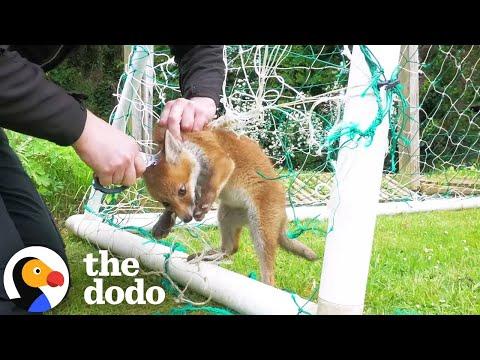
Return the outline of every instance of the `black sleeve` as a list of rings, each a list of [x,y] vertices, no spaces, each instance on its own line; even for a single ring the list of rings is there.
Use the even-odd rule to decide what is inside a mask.
[[[224,45],[170,45],[171,50],[179,67],[180,77],[180,87],[183,97],[188,99],[194,97],[208,97],[213,99],[217,107],[219,107],[220,97],[225,76],[225,65],[223,57]]]
[[[19,55],[16,51],[8,51],[0,48],[0,127],[12,130],[36,137],[46,139],[63,146],[71,145],[79,138],[84,128],[87,114],[85,107],[71,96],[63,89],[46,79],[42,69]]]

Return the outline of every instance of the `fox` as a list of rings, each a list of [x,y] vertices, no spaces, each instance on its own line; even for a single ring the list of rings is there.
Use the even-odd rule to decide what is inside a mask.
[[[182,132],[183,141],[175,138],[168,129],[156,125],[153,132],[153,141],[156,147],[160,149],[157,163],[147,168],[143,176],[148,191],[153,199],[163,204],[165,208],[151,232],[157,238],[166,237],[174,225],[177,217],[185,223],[195,220],[202,221],[210,210],[214,202],[218,201],[218,222],[221,235],[221,248],[217,252],[229,257],[238,251],[240,236],[244,227],[248,227],[260,267],[261,282],[275,286],[275,261],[278,247],[311,261],[318,259],[315,252],[300,241],[288,239],[286,229],[288,220],[285,207],[286,200],[284,186],[279,182],[268,179],[276,176],[273,164],[257,142],[244,135],[240,136],[228,129],[207,127],[197,132]]]

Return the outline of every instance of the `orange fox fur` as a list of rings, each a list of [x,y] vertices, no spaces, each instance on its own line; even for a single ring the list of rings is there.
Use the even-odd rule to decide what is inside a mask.
[[[244,136],[239,136],[224,129],[210,129],[199,132],[183,133],[183,143],[174,138],[169,131],[156,126],[154,133],[154,141],[163,149],[157,164],[146,169],[144,177],[148,190],[153,198],[163,203],[166,208],[153,230],[155,237],[163,237],[167,235],[174,224],[176,215],[186,223],[193,219],[201,221],[210,209],[214,201],[219,200],[218,219],[222,240],[221,251],[227,255],[232,255],[238,250],[240,234],[243,227],[248,226],[260,264],[261,280],[270,285],[274,285],[274,269],[276,252],[279,245],[289,251],[310,260],[316,260],[315,252],[299,241],[288,239],[285,234],[287,222],[284,188],[280,182],[262,178],[259,173],[268,178],[276,176],[272,163],[256,142]]]

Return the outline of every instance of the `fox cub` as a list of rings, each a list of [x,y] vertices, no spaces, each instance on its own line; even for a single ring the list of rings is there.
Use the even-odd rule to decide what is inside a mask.
[[[289,251],[312,261],[318,258],[312,250],[300,242],[286,238],[287,217],[285,207],[285,190],[280,182],[262,178],[261,174],[268,178],[276,176],[272,163],[257,143],[245,136],[239,136],[225,129],[209,129],[199,132],[183,133],[183,142],[176,139],[169,131],[157,126],[154,132],[154,141],[162,151],[156,165],[151,166],[145,171],[144,176],[148,191],[154,199],[162,203],[166,209],[153,229],[153,234],[158,238],[166,237],[174,224],[176,216],[187,224],[193,218],[197,221],[202,221],[214,202],[219,199],[218,220],[222,240],[221,250],[226,255],[232,255],[238,250],[240,234],[243,227],[248,226],[260,264],[261,280],[267,284],[274,286],[274,269],[276,252],[279,245]]]

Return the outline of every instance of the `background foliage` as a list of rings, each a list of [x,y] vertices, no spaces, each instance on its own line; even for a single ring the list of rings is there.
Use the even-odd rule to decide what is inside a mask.
[[[440,169],[447,162],[450,168],[458,166],[479,168],[480,141],[479,98],[480,73],[476,68],[480,58],[480,47],[443,45],[439,46],[420,45],[419,49],[422,74],[420,78],[421,121],[421,161],[424,165],[422,172],[433,168]],[[122,45],[96,45],[81,47],[57,68],[47,74],[50,79],[70,91],[81,92],[88,96],[86,103],[90,110],[107,120],[116,102],[117,83],[124,66]],[[76,195],[71,204],[79,204],[79,198],[91,181],[91,172],[78,158],[71,148],[61,148],[45,141],[9,132],[10,140],[20,155],[28,172],[44,197],[49,198],[50,206],[61,212],[68,211],[68,200],[61,205],[56,194],[63,192]],[[329,91],[335,82],[345,83],[348,74],[334,67],[322,71],[310,72],[301,67],[307,65],[319,50],[319,45],[294,45],[292,49],[292,56],[287,57],[283,64],[285,68],[296,66],[295,70],[279,70],[279,74],[290,84],[310,95]],[[341,64],[340,48],[333,46],[327,46],[318,60],[326,64]],[[267,136],[258,140],[270,153],[283,152],[278,143],[270,143]],[[304,164],[303,170],[312,170],[320,167],[325,158],[313,157]],[[286,138],[284,146],[294,142],[299,146],[308,146],[304,140],[297,138]],[[295,167],[303,164],[306,158],[300,153],[292,159]],[[155,50],[169,53],[168,46],[160,45]],[[324,118],[318,118],[319,126],[329,125]],[[277,125],[282,129],[292,125],[285,122]],[[228,74],[228,80],[232,82],[234,74]],[[178,79],[173,79],[172,84],[178,83]]]
[[[446,161],[467,166],[478,165],[480,148],[480,131],[479,100],[480,71],[475,71],[480,58],[480,46],[419,45],[420,68],[424,74],[420,74],[421,124],[421,163],[428,165],[423,170],[433,167],[440,167]],[[83,46],[59,67],[48,74],[51,79],[67,89],[82,92],[88,96],[87,104],[89,108],[103,118],[107,119],[116,102],[114,95],[116,91],[118,80],[123,70],[123,47],[119,45]],[[295,70],[287,69],[278,72],[288,83],[301,90],[307,95],[315,95],[332,90],[334,84],[346,84],[348,74],[338,68],[343,66],[339,46],[332,45],[324,47],[317,61],[331,67],[321,71],[314,72],[307,70],[311,60],[317,56],[323,46],[317,45],[294,45],[290,54],[283,62],[283,68],[297,67]],[[269,139],[261,138],[261,144],[273,154],[283,152],[278,143],[270,143]],[[321,166],[318,162],[325,160],[317,158],[308,159],[303,169],[312,170]],[[295,167],[304,164],[305,156],[298,152],[293,160]],[[168,46],[158,45],[155,50],[169,53]],[[328,122],[323,117],[318,120],[320,126],[328,126]],[[286,143],[293,142],[298,143],[299,139],[285,138]],[[230,83],[235,75],[229,72],[227,79]],[[282,128],[292,126],[284,122],[278,125]],[[299,145],[307,147],[307,142]]]

